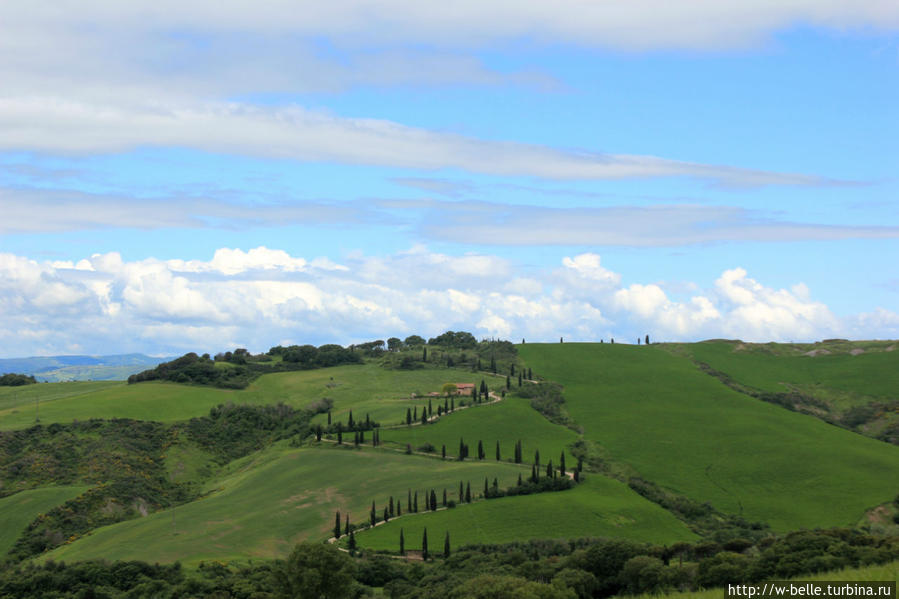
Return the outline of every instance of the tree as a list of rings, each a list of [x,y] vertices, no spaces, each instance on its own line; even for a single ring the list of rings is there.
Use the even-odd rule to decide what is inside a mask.
[[[428,420],[427,413],[425,409],[423,408],[421,416],[421,424],[423,425],[427,424]]]
[[[408,493],[407,498],[407,512],[411,512],[413,511],[412,504],[412,496],[411,489],[406,493]]]
[[[553,461],[549,460],[546,467],[546,474],[547,478],[553,478],[554,474],[554,471],[552,467],[552,462]]]
[[[410,335],[404,340],[403,344],[410,347],[421,346],[425,344],[425,340],[421,337],[417,335]]]
[[[446,448],[445,444],[443,444],[441,450],[441,455],[443,460],[447,459],[446,458]]]
[[[319,442],[321,441],[323,433],[323,430],[320,424],[316,426],[315,433],[316,441]]]
[[[446,396],[449,396],[457,394],[458,388],[456,384],[452,383],[445,383],[441,388],[441,393]]]
[[[509,390],[511,389],[511,380],[510,376],[507,375],[506,378],[506,389]]]
[[[414,493],[413,498],[413,509],[412,511],[416,513],[418,512],[418,494],[417,489]]]
[[[459,490],[458,494],[459,502],[461,504],[464,499],[464,492],[463,483],[464,482],[460,481],[459,486]]]
[[[350,518],[348,513],[347,512],[345,519],[345,533],[343,534],[349,534],[350,530],[351,530],[350,523]]]
[[[390,496],[389,499],[388,507],[389,511],[389,514],[392,518],[394,515],[394,500],[393,496]]]
[[[353,415],[352,414],[352,410],[349,410],[348,419],[348,429],[353,429],[354,425]]]
[[[437,499],[435,491],[431,488],[430,495],[430,508],[432,511],[436,511],[438,507],[437,503]]]
[[[442,503],[442,507],[447,507],[447,491],[445,487],[443,490]]]
[[[340,445],[342,444],[342,431],[339,427],[337,433],[337,444]]]
[[[383,511],[383,519],[384,523],[389,522],[390,516],[387,506],[386,508],[386,505]]]
[[[387,341],[387,345],[388,351],[394,352],[400,350],[403,346],[403,342],[399,338],[395,337],[390,337]]]
[[[443,557],[445,558],[449,558],[450,556],[450,538],[448,530],[445,537]]]
[[[650,344],[650,341],[649,336],[650,335],[646,334],[645,339],[645,344],[648,345]]]
[[[370,522],[371,526],[375,526],[377,519],[375,503],[373,500],[370,512]]]
[[[349,596],[354,584],[354,565],[352,559],[332,544],[302,543],[295,547],[285,563],[275,571],[275,584],[281,595],[301,599],[340,599]]]
[[[500,445],[498,439],[496,442],[495,455],[496,461],[500,461],[501,457],[500,452]]]
[[[485,454],[482,441],[480,440],[479,439],[478,446],[478,458],[479,460],[483,460],[485,456]]]
[[[423,528],[422,547],[422,559],[426,561],[429,557],[428,550],[427,527]]]
[[[485,477],[484,484],[484,489],[483,496],[486,500],[489,494],[489,486],[488,479],[489,478]]]
[[[330,410],[328,410],[327,415],[327,424],[330,426],[332,423],[332,414]]]
[[[535,457],[534,459],[535,465],[539,467],[540,463],[540,457],[539,450],[535,450]]]
[[[428,405],[428,417],[430,417],[433,415],[433,411],[432,404],[431,400],[429,398]]]
[[[533,377],[531,368],[528,368],[528,372],[527,377],[528,380],[533,380]]]
[[[522,486],[523,482],[521,473],[519,471],[517,484],[520,488]]]
[[[351,555],[355,554],[357,547],[353,529],[351,530],[349,535],[348,546],[349,551]]]
[[[465,495],[465,499],[466,503],[471,503],[470,480],[466,484]]]
[[[459,461],[463,461],[465,456],[465,447],[464,443],[463,438],[460,437],[459,451],[458,455],[458,459]]]
[[[339,538],[341,535],[341,520],[340,513],[338,510],[335,517],[334,536],[335,538]]]
[[[405,555],[405,547],[404,532],[402,527],[400,530],[399,547],[399,551],[400,555]]]
[[[514,363],[510,365],[510,376],[515,376],[515,367]]]
[[[411,425],[412,421],[412,413],[410,408],[407,408],[406,417],[406,423],[407,425]]]
[[[418,415],[417,406],[414,406],[413,409],[413,417],[412,417],[414,421],[418,421]]]
[[[495,357],[491,356],[491,362],[490,369],[493,374],[496,374],[497,370],[496,364]]]
[[[522,386],[522,376],[521,372],[519,372],[518,377],[518,387],[521,388]]]
[[[564,451],[562,451],[560,458],[560,463],[559,470],[560,468],[560,473],[562,476],[566,476],[566,472],[565,457]]]

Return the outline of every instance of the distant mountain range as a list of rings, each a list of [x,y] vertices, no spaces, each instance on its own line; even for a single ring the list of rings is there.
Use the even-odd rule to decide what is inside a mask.
[[[137,353],[103,356],[71,355],[0,359],[0,374],[9,372],[32,375],[40,381],[56,382],[65,381],[98,380],[125,380],[131,375],[156,366],[161,363],[173,359],[169,357],[153,357]]]

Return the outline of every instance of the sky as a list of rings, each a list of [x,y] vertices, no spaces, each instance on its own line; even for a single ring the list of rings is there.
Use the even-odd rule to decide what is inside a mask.
[[[828,338],[899,339],[899,5],[893,0],[642,0],[472,1],[441,3],[406,0],[305,2],[63,0],[52,3],[0,3],[0,357],[141,352],[158,356],[246,347],[255,352],[280,344],[342,344],[463,329],[481,338],[539,341],[693,341],[711,338],[807,342]]]

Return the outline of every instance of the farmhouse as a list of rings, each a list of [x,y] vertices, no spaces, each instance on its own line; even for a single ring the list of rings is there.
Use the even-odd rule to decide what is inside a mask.
[[[470,395],[475,388],[475,384],[471,383],[455,383],[457,390],[457,395]]]

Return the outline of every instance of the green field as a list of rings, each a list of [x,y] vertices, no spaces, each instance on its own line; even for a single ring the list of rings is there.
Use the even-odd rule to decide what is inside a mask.
[[[452,546],[459,547],[468,544],[504,543],[532,539],[557,539],[591,537],[623,537],[641,541],[664,543],[695,540],[696,536],[668,512],[639,496],[622,483],[599,475],[591,475],[585,482],[570,490],[488,500],[435,512],[404,517],[358,534],[356,538],[360,547],[397,552],[400,527],[404,532],[407,550],[420,550],[423,529],[428,528],[430,551],[442,552],[445,533],[449,532]]]
[[[551,423],[529,405],[528,400],[511,396],[499,402],[456,411],[431,424],[381,431],[381,443],[405,447],[408,442],[414,449],[429,441],[439,454],[442,445],[446,445],[448,455],[457,456],[461,437],[470,446],[469,458],[476,457],[478,440],[483,441],[487,460],[495,460],[496,441],[500,442],[501,459],[511,461],[515,442],[521,439],[524,464],[533,464],[535,450],[540,450],[542,464],[546,464],[549,459],[558,467],[561,451],[566,451],[566,461],[569,468],[577,464],[567,447],[577,439],[578,435],[568,428]]]
[[[834,526],[855,524],[865,510],[891,500],[899,490],[893,473],[899,471],[899,447],[888,445],[732,391],[714,378],[699,371],[687,358],[675,356],[657,347],[598,344],[528,344],[519,347],[523,359],[538,375],[564,384],[567,407],[574,420],[584,427],[586,437],[599,443],[613,460],[629,464],[643,477],[702,502],[707,500],[722,511],[770,523],[775,530]]]
[[[899,562],[892,562],[887,564],[876,566],[868,566],[856,568],[848,568],[836,571],[825,572],[809,576],[802,576],[787,580],[800,581],[829,581],[852,582],[869,582],[888,581],[899,582]],[[630,596],[636,599],[721,599],[725,594],[725,590],[721,588],[716,588],[699,591],[689,592],[679,592],[664,594],[649,594]]]
[[[892,342],[856,342],[847,347],[840,344],[803,345],[786,354],[782,346],[756,345],[725,341],[710,341],[683,346],[693,357],[727,374],[742,384],[768,391],[782,392],[794,387],[815,395],[815,391],[830,390],[853,396],[866,396],[877,398],[899,399],[899,351],[883,351]],[[828,355],[804,355],[815,350],[834,352]],[[849,353],[852,349],[865,351],[859,355]]]
[[[183,420],[206,415],[213,406],[224,403],[272,404],[280,402],[299,408],[325,397],[334,399],[333,418],[345,421],[348,410],[353,410],[355,418],[364,418],[366,412],[383,424],[398,423],[404,419],[406,407],[426,405],[428,400],[409,401],[410,394],[438,391],[445,382],[479,382],[484,377],[494,385],[501,385],[505,380],[455,369],[430,369],[402,372],[386,370],[373,363],[368,364],[270,374],[262,376],[243,390],[229,390],[164,382],[146,382],[132,385],[116,382],[48,383],[11,388],[0,388],[0,430],[24,428],[34,424],[36,395],[40,400],[40,419],[43,424],[95,418],[127,418],[168,422]]]
[[[270,449],[233,462],[222,475],[207,485],[210,495],[203,499],[142,518],[107,526],[47,554],[42,558],[68,561],[115,557],[123,560],[134,559],[161,563],[177,561],[191,565],[203,560],[237,560],[282,558],[294,544],[304,539],[321,540],[330,536],[336,510],[350,514],[354,524],[367,521],[372,500],[376,501],[380,514],[390,495],[405,500],[408,489],[419,490],[419,504],[423,508],[423,491],[434,488],[441,497],[444,486],[455,497],[460,481],[470,481],[473,491],[482,489],[484,477],[497,478],[503,488],[515,483],[522,469],[509,464],[457,462],[408,455],[388,450],[357,450],[335,447],[288,449],[283,443]]]
[[[31,522],[41,514],[85,492],[89,487],[75,486],[62,486],[60,487],[48,487],[22,491],[10,496],[0,499],[0,558],[8,552],[17,539]]]

